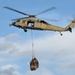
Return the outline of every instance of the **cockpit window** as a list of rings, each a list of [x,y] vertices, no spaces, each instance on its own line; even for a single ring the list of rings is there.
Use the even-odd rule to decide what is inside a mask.
[[[17,22],[20,22],[20,20],[17,20]]]
[[[23,20],[22,23],[25,23],[26,21],[27,20]]]

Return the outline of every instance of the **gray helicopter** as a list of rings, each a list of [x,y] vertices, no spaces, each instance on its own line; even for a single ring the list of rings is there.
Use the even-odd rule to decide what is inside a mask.
[[[51,24],[50,24],[47,22],[43,20],[38,19],[36,16],[46,12],[49,11],[56,9],[56,7],[52,7],[39,13],[35,15],[30,15],[17,10],[9,7],[4,7],[4,8],[17,12],[26,16],[27,16],[29,17],[25,17],[16,19],[13,19],[17,21],[11,23],[10,26],[14,26],[20,28],[22,28],[26,33],[27,31],[27,29],[38,30],[42,30],[55,31],[59,32],[61,35],[62,37],[62,33],[60,32],[68,31],[72,32],[72,28],[73,28],[75,24],[75,20],[74,20],[67,26],[65,28],[61,27]]]

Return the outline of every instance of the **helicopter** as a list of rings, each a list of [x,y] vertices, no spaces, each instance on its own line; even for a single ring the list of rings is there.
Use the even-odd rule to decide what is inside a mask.
[[[51,24],[50,24],[47,22],[43,20],[38,19],[36,16],[44,13],[52,10],[56,9],[56,7],[52,7],[41,12],[35,15],[33,15],[27,14],[12,8],[5,6],[4,8],[17,12],[26,16],[28,17],[26,17],[15,19],[13,20],[17,20],[8,25],[13,26],[20,28],[22,28],[26,33],[27,31],[27,29],[38,30],[42,30],[55,31],[59,32],[62,37],[62,33],[60,32],[68,31],[72,32],[72,28],[73,28],[75,24],[75,20],[74,20],[67,26],[65,28],[61,27]]]

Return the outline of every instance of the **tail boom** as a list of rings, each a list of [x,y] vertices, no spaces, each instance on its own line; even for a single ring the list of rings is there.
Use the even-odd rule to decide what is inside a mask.
[[[72,20],[72,23],[68,25],[65,29],[67,30],[65,31],[68,31],[72,32],[72,28],[74,28],[75,23],[75,19],[73,22]]]

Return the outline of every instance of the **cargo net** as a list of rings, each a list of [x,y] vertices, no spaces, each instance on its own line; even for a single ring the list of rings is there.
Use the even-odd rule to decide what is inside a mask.
[[[31,29],[31,33],[32,43],[32,60],[30,62],[30,70],[33,71],[35,70],[39,67],[39,63],[35,56],[34,47],[33,38],[33,34]]]
[[[32,71],[36,70],[39,66],[39,64],[38,60],[34,57],[30,62],[30,70]]]

